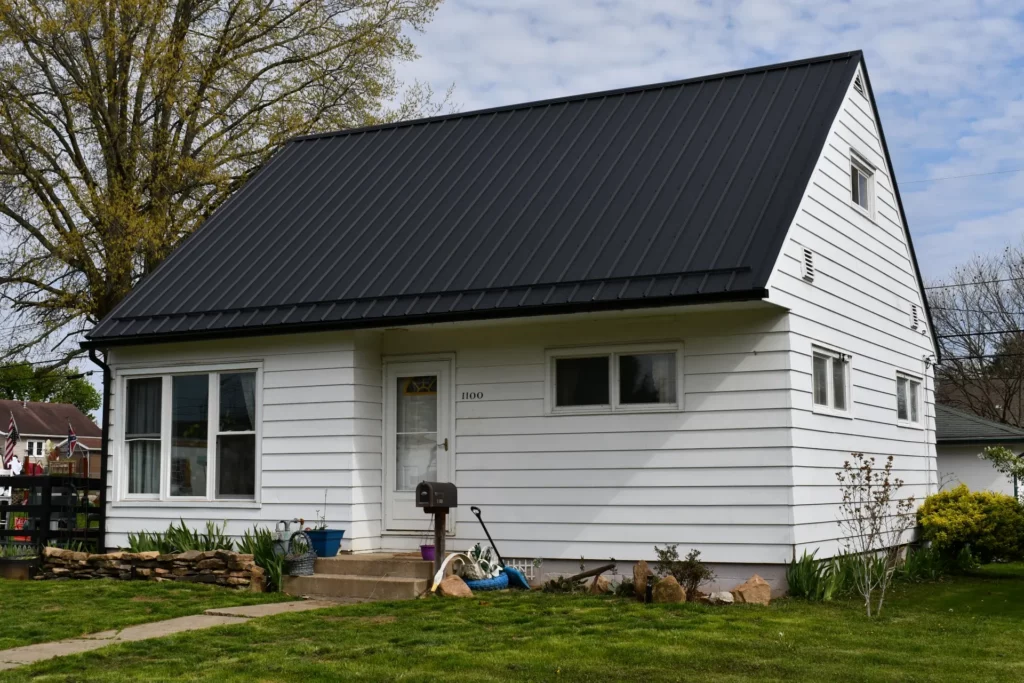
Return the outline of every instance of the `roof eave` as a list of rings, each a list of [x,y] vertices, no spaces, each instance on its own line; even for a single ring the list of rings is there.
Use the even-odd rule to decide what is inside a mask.
[[[104,349],[114,347],[245,337],[379,328],[496,319],[535,317],[573,313],[620,310],[633,310],[674,306],[753,301],[768,299],[768,289],[755,288],[747,290],[678,296],[536,306],[478,311],[466,311],[395,317],[308,323],[291,323],[269,326],[260,326],[151,335],[138,335],[102,338],[88,338],[79,344],[82,349]]]

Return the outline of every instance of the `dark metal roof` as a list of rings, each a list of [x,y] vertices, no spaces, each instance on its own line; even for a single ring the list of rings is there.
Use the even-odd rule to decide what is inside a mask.
[[[833,121],[862,55],[853,52],[695,79],[591,94],[294,139],[88,335],[89,345],[394,324],[760,298]]]
[[[1001,423],[983,418],[942,404],[935,404],[936,414],[936,437],[937,443],[1004,442],[1024,442],[1024,430]]]

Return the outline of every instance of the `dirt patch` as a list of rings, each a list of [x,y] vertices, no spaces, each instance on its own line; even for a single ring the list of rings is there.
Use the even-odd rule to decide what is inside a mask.
[[[352,617],[348,616],[326,616],[321,618],[325,621],[332,622],[352,622],[376,624],[389,624],[397,621],[397,617],[390,615],[377,615],[375,616]]]
[[[159,603],[168,601],[164,598],[144,596],[135,596],[129,599],[130,602],[143,603]]]

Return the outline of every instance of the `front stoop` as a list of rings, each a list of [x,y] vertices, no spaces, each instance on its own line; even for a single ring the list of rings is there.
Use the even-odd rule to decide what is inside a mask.
[[[432,575],[432,563],[400,554],[383,553],[363,554],[316,559],[313,576],[284,577],[284,593],[300,596],[316,596],[341,599],[382,600],[414,599],[427,592]]]

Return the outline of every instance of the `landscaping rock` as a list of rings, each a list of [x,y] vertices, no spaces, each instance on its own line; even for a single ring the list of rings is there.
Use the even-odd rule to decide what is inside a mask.
[[[604,595],[612,592],[611,582],[603,576],[600,575],[595,577],[588,590],[589,593],[593,595]]]
[[[633,570],[634,587],[636,596],[639,600],[644,600],[646,593],[647,577],[654,575],[653,571],[649,568],[648,563],[644,560],[640,560],[634,565]]]
[[[754,574],[750,579],[732,589],[731,593],[736,603],[743,604],[753,604],[766,605],[770,604],[771,590],[770,586],[760,575]]]
[[[443,579],[438,587],[437,593],[445,597],[473,597],[472,591],[463,579],[458,576],[452,575]]]
[[[161,555],[157,552],[131,553],[121,551],[101,554],[89,554],[57,548],[47,547],[44,551],[39,573],[36,578],[53,580],[105,578],[114,578],[124,580],[183,581],[215,584],[243,589],[262,590],[265,585],[264,571],[256,566],[251,555],[221,550],[205,552],[192,551],[178,554]],[[252,589],[254,581],[259,585]]]
[[[707,603],[715,605],[725,605],[734,603],[734,598],[731,592],[725,591],[720,591],[716,592],[713,592],[707,596]]]
[[[659,580],[653,587],[652,598],[654,603],[678,603],[686,601],[686,596],[684,591],[676,579],[672,575]]]

